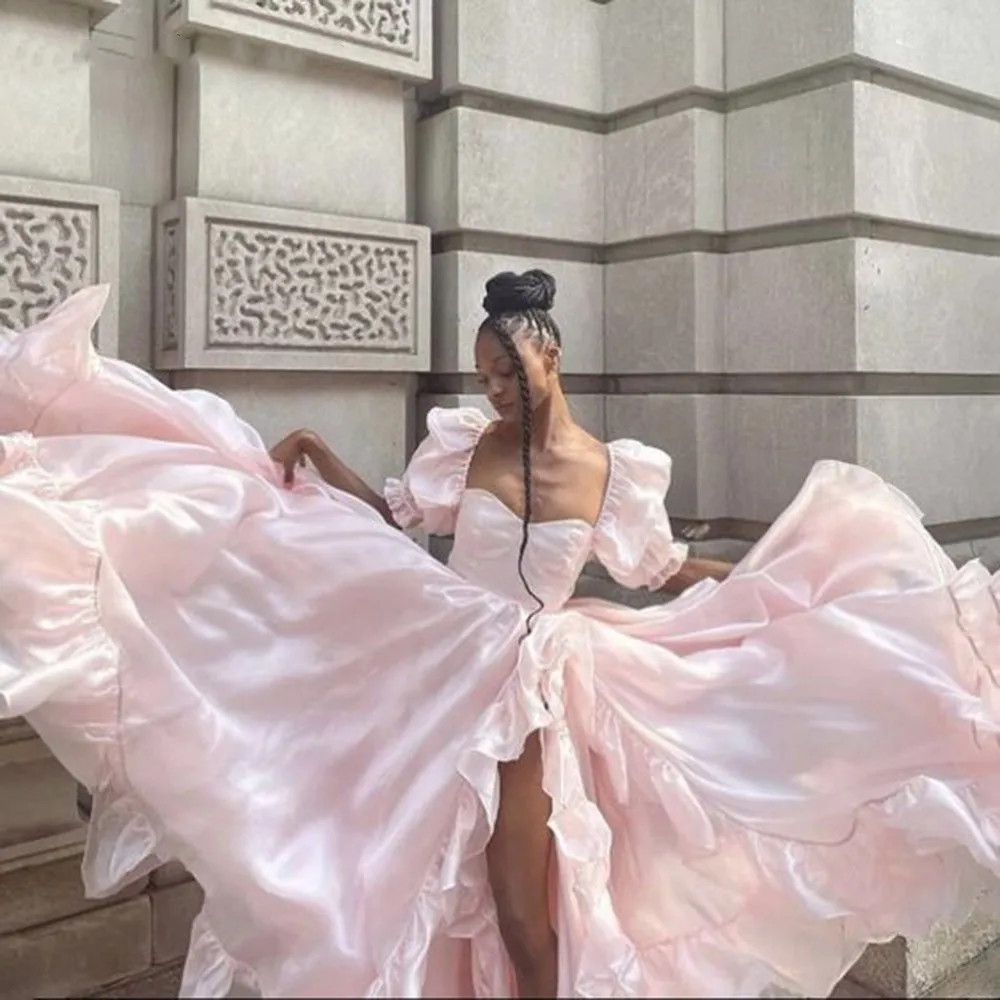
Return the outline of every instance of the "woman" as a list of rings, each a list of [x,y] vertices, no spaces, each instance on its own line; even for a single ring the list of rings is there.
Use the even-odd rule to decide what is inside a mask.
[[[85,872],[90,891],[105,892],[170,857],[183,861],[206,889],[186,972],[185,993],[221,997],[238,976],[271,996],[508,996],[515,977],[520,996],[758,996],[773,986],[824,996],[870,941],[926,933],[937,919],[962,916],[979,887],[1000,872],[1000,749],[996,683],[1000,638],[994,583],[977,563],[958,571],[924,531],[913,505],[864,469],[822,462],[766,536],[736,568],[688,560],[662,508],[671,470],[664,454],[627,440],[601,447],[571,423],[559,387],[551,278],[531,272],[490,282],[476,363],[500,418],[494,423],[470,410],[437,411],[405,476],[377,497],[309,434],[292,435],[268,458],[259,438],[214,396],[171,392],[123,363],[95,360],[86,337],[103,304],[100,289],[82,293],[38,328],[0,348],[0,634],[0,714],[26,713],[63,762],[97,794]],[[665,587],[676,576],[703,580],[671,603],[641,611],[569,599],[582,566],[595,556],[623,586]],[[456,536],[449,571],[385,521]],[[332,487],[295,470],[309,456]]]
[[[564,604],[581,568],[576,557],[589,555],[586,544],[579,546],[569,570],[549,594],[544,581],[548,566],[538,566],[530,581],[525,574],[525,558],[533,524],[537,530],[590,527],[599,533],[603,515],[609,522],[611,477],[648,476],[651,481],[644,528],[658,527],[664,563],[653,579],[643,578],[642,583],[674,594],[706,578],[722,579],[731,567],[723,563],[686,557],[686,547],[674,543],[660,496],[670,479],[669,457],[631,442],[603,444],[574,422],[560,382],[561,333],[551,313],[556,281],[544,271],[532,270],[521,276],[507,272],[489,280],[483,305],[487,315],[478,332],[475,349],[478,380],[498,420],[491,422],[476,410],[435,410],[428,419],[433,431],[414,458],[407,481],[391,481],[384,496],[371,489],[310,430],[293,432],[271,451],[272,458],[282,466],[287,484],[293,481],[295,468],[308,459],[328,484],[358,497],[396,526],[452,534],[460,492],[484,502],[483,523],[499,516],[498,538],[508,534],[511,515],[517,515],[522,526],[514,579],[505,571],[493,574],[472,551],[470,562],[462,564],[462,549],[450,562],[465,577],[533,606],[533,613]],[[543,787],[542,745],[537,730],[529,735],[520,758],[500,766],[500,804],[486,857],[500,931],[515,969],[519,997],[556,997],[558,959],[556,938],[550,917],[551,801]]]

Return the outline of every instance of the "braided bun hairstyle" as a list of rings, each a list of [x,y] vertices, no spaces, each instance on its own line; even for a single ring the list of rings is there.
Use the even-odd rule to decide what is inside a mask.
[[[556,280],[544,270],[532,269],[520,275],[513,272],[502,272],[487,280],[483,307],[488,315],[479,330],[492,332],[511,361],[518,384],[522,433],[522,470],[524,494],[524,507],[522,519],[522,536],[518,556],[518,574],[526,590],[539,606],[529,617],[526,635],[530,632],[535,616],[544,608],[544,603],[533,590],[524,573],[524,557],[528,544],[532,513],[532,478],[531,467],[532,411],[530,389],[522,358],[515,338],[526,334],[534,343],[544,346],[552,343],[561,348],[562,340],[558,326],[550,314],[556,291]]]

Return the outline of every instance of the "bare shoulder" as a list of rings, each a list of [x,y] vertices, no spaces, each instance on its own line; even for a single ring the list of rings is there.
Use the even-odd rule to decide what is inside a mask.
[[[569,451],[571,458],[580,465],[581,471],[593,472],[602,475],[606,474],[609,464],[609,458],[608,445],[582,428],[578,426],[576,434],[570,444]]]

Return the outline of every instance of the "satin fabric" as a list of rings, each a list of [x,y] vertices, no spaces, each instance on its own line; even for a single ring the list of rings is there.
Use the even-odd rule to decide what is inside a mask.
[[[184,995],[223,996],[237,979],[270,996],[510,996],[511,982],[482,858],[498,804],[497,762],[517,757],[529,732],[540,729],[557,846],[561,996],[757,996],[774,987],[825,996],[868,941],[926,933],[937,919],[960,917],[1000,870],[1000,748],[996,678],[1000,647],[996,583],[977,562],[958,570],[924,531],[914,505],[865,469],[821,462],[775,525],[723,584],[703,583],[673,602],[639,612],[603,602],[566,600],[583,563],[594,556],[629,585],[656,583],[683,558],[662,508],[670,460],[633,442],[614,443],[608,497],[597,526],[570,521],[532,526],[525,571],[546,605],[524,639],[529,600],[515,571],[521,524],[495,497],[463,486],[482,422],[466,411],[438,415],[406,476],[386,489],[399,519],[457,531],[452,570],[441,566],[361,503],[306,476],[286,490],[259,437],[214,395],[171,392],[141,371],[94,355],[88,336],[107,294],[100,288],[82,291],[37,328],[0,341],[0,717],[25,714],[60,759],[96,796],[83,871],[89,893],[106,894],[170,858],[184,862],[206,890],[185,973]]]

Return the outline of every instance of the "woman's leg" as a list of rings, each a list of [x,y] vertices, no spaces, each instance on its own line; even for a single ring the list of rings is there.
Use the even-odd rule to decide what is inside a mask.
[[[550,920],[549,895],[549,870],[552,854],[552,836],[547,824],[551,813],[551,801],[542,788],[542,758],[540,737],[537,732],[528,737],[523,754],[518,760],[500,766],[501,794],[495,831],[486,853],[490,880],[497,908],[500,931],[516,973],[519,998],[525,1000],[532,998],[555,998],[558,984],[558,958],[557,939]]]

